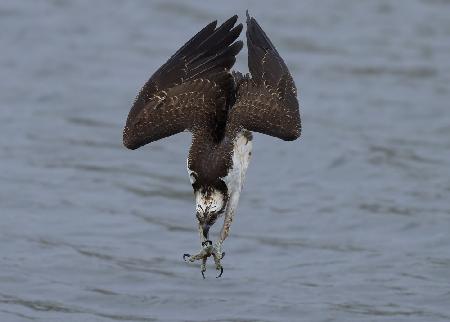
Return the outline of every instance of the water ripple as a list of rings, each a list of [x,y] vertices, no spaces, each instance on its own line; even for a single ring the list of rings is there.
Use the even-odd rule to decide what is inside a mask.
[[[74,306],[65,305],[61,303],[54,301],[29,300],[18,297],[5,294],[0,294],[0,303],[12,305],[17,305],[22,306],[35,311],[40,311],[60,313],[71,314],[86,314],[118,321],[136,321],[149,322],[156,321],[157,319],[149,317],[130,315],[111,314],[97,311],[90,309]]]

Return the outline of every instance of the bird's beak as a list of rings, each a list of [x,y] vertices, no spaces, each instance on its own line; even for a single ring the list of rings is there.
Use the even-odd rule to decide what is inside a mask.
[[[204,235],[205,239],[208,239],[209,231],[209,230],[211,226],[207,224],[203,224],[202,227],[203,233],[203,237]]]

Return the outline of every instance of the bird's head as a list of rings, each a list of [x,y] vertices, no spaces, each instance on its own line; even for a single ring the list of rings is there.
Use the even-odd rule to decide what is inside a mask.
[[[200,226],[201,226],[204,237],[208,239],[209,230],[214,224],[218,218],[222,215],[225,210],[227,202],[227,197],[226,192],[212,187],[202,187],[196,190],[195,189],[196,212],[196,216]]]

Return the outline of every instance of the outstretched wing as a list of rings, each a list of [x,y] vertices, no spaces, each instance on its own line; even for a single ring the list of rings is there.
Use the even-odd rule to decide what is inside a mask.
[[[197,126],[213,126],[217,122],[224,123],[227,116],[227,106],[233,84],[232,78],[228,71],[234,65],[235,57],[242,47],[242,41],[234,42],[242,30],[242,23],[234,27],[238,16],[234,16],[216,28],[217,21],[212,22],[199,32],[183,46],[162,66],[158,69],[144,86],[138,95],[129,113],[124,130],[123,137],[124,144],[127,148],[136,149],[146,144],[186,130],[194,131]]]
[[[234,130],[241,128],[262,133],[285,140],[296,140],[301,134],[301,124],[295,84],[286,65],[270,40],[254,18],[249,16],[247,11],[247,30],[248,62],[251,78],[247,76],[239,80],[235,105],[230,109],[227,127]]]

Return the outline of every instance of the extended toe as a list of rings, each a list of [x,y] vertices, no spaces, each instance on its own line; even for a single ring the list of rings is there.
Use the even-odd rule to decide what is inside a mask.
[[[220,278],[222,275],[224,270],[222,266],[220,266],[220,273],[217,277],[216,275],[216,278]]]

